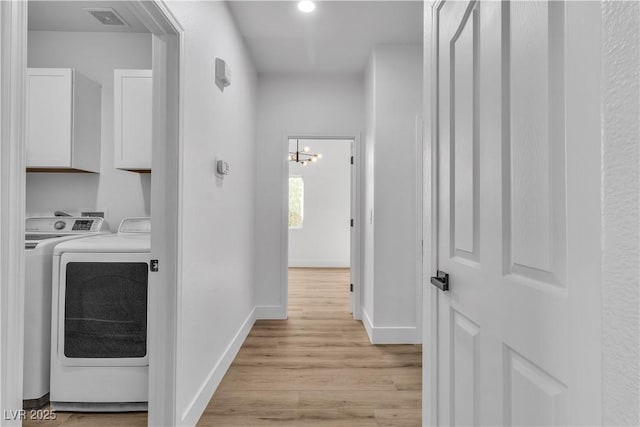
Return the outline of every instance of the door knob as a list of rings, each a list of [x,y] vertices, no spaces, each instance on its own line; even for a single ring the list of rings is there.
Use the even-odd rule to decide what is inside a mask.
[[[439,270],[437,272],[437,276],[432,276],[430,280],[432,285],[436,286],[438,288],[443,291],[448,291],[449,289],[449,274]]]

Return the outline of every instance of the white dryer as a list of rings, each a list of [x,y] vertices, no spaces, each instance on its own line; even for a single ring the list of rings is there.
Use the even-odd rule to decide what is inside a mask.
[[[24,341],[23,398],[23,408],[28,409],[40,408],[48,402],[49,393],[50,359],[52,273],[52,259],[54,247],[61,242],[86,236],[108,233],[108,228],[102,218],[80,217],[30,217],[25,219],[25,256],[26,260],[25,283],[25,318]]]
[[[134,411],[147,409],[148,393],[148,349],[147,345],[148,283],[151,223],[149,218],[126,218],[121,222],[117,234],[78,239],[55,246],[53,261],[53,278],[51,356],[51,386],[50,401],[53,409],[79,411]]]

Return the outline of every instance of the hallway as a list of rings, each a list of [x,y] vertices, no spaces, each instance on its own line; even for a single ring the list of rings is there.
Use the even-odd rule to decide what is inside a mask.
[[[198,424],[202,427],[282,425],[305,426],[420,426],[421,408],[421,345],[372,346],[361,323],[353,320],[349,308],[349,269],[300,269],[289,269],[289,320],[257,321]]]
[[[242,426],[246,427],[271,425],[352,427],[365,426],[419,426],[421,418],[421,345],[371,345],[361,322],[353,320],[349,310],[348,269],[325,269],[293,268],[289,271],[289,320],[257,321],[200,420],[198,427]],[[130,427],[147,425],[147,413],[70,413],[58,412],[56,421],[25,420],[23,426],[97,426]]]
[[[0,0],[0,327],[0,427],[285,426],[564,426],[640,426],[640,1],[491,0],[383,1]],[[318,250],[333,234],[314,227],[314,217],[331,218],[344,233],[342,252]],[[331,208],[319,184],[349,199],[349,211]],[[349,140],[350,149],[332,162],[331,152],[314,144]],[[112,236],[83,236],[117,230],[125,217],[147,225]],[[48,400],[54,403],[39,412],[21,409]],[[50,407],[111,412],[58,412]],[[31,228],[32,217],[46,225]]]

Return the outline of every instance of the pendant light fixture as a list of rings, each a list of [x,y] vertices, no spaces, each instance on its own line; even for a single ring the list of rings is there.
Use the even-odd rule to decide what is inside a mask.
[[[291,162],[296,162],[301,164],[304,166],[311,162],[316,162],[322,158],[322,154],[318,153],[317,154],[309,153],[310,149],[308,146],[304,146],[301,151],[299,144],[299,139],[296,139],[296,152],[289,152],[288,159]]]

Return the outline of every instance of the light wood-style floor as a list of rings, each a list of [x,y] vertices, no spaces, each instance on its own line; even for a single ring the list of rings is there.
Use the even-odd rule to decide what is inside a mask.
[[[289,319],[284,321],[257,321],[198,424],[199,427],[251,426],[331,426],[335,427],[382,426],[419,426],[421,417],[421,347],[413,345],[374,346],[370,344],[362,324],[352,319],[348,293],[349,269],[289,269]],[[109,414],[57,413],[57,421],[37,422],[26,420],[24,426],[144,427],[147,422],[147,413]]]
[[[336,427],[367,426],[419,426],[421,418],[421,347],[413,345],[372,346],[361,322],[353,320],[350,310],[348,269],[289,269],[289,319],[285,321],[258,321],[255,325],[207,408],[198,425],[202,427],[235,426],[332,426]]]

